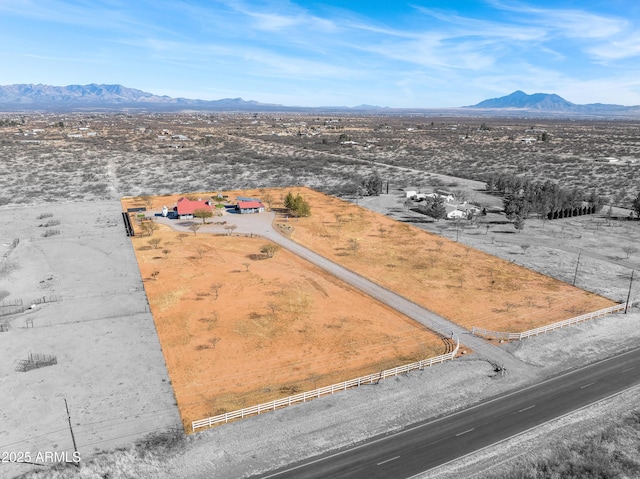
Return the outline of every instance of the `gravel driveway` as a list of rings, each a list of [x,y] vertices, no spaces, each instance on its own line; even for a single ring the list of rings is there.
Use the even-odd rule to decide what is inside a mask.
[[[293,253],[328,272],[334,276],[442,335],[448,337],[453,334],[459,338],[464,347],[469,348],[480,358],[488,361],[493,365],[498,365],[512,372],[521,372],[530,367],[502,349],[475,336],[465,329],[397,294],[351,271],[304,247],[280,233],[273,226],[276,215],[273,211],[264,213],[243,215],[231,213],[212,222],[202,225],[197,234],[207,233],[212,234],[224,234],[230,232],[224,228],[229,225],[236,225],[232,234],[257,235],[272,241]],[[190,232],[189,225],[200,220],[172,220],[157,216],[157,221],[178,230]]]

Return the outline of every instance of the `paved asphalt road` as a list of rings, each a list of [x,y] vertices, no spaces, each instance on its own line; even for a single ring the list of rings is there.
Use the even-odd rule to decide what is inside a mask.
[[[530,387],[495,398],[442,418],[412,425],[399,432],[373,439],[353,448],[306,461],[260,477],[281,479],[290,478],[302,479],[321,478],[391,478],[398,479],[411,477],[526,431],[534,427],[627,389],[640,383],[640,348],[559,376]]]

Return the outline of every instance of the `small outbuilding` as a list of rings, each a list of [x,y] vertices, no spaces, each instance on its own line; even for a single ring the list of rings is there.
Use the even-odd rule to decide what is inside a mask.
[[[259,201],[255,199],[251,201],[239,201],[235,209],[241,213],[239,214],[247,214],[260,213],[265,211],[264,205]]]

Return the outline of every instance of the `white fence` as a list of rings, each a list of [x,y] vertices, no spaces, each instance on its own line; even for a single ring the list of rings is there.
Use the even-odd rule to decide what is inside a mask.
[[[542,334],[574,324],[610,314],[626,310],[626,303],[622,303],[614,306],[572,318],[534,329],[518,333],[502,332],[498,332],[476,327],[472,327],[472,335],[479,336],[486,338],[502,340],[521,340],[525,338]]]
[[[219,423],[226,423],[231,420],[238,419],[291,405],[299,402],[303,402],[340,391],[367,384],[373,384],[383,379],[405,373],[418,369],[422,370],[426,367],[449,360],[454,359],[459,349],[459,341],[456,337],[456,344],[454,349],[449,353],[391,369],[313,390],[306,392],[250,407],[195,421],[192,422],[192,431],[194,432],[198,429],[212,426]]]

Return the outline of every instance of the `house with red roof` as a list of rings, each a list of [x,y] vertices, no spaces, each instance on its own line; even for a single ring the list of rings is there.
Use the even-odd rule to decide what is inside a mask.
[[[198,200],[194,201],[184,197],[179,199],[174,209],[179,219],[194,219],[194,213],[196,210],[203,209],[212,210],[212,208],[208,201],[202,200]]]
[[[265,211],[265,207],[260,201],[256,199],[252,199],[251,201],[238,201],[237,205],[235,209],[242,214],[260,213]]]

